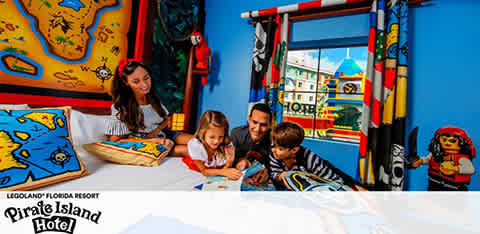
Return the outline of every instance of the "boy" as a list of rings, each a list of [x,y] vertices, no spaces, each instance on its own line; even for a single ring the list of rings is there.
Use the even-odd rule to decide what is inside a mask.
[[[327,161],[321,158],[310,150],[300,145],[304,138],[304,130],[297,124],[290,122],[282,122],[275,127],[271,133],[272,143],[272,152],[269,157],[270,169],[270,177],[278,190],[286,190],[286,184],[284,176],[287,171],[301,171],[314,174],[319,177],[333,181],[359,190],[363,190],[354,179],[344,173],[332,165]]]

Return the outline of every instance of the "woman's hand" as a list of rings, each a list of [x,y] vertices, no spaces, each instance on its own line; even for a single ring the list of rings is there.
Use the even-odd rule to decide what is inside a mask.
[[[243,174],[238,169],[234,168],[224,168],[222,172],[223,176],[226,176],[228,179],[233,180],[238,180]]]
[[[158,124],[158,126],[156,128],[146,135],[146,138],[153,138],[157,137],[160,132],[164,129],[166,128],[169,123],[169,121],[168,119],[164,119],[164,121]]]
[[[152,138],[144,139],[141,141],[147,142],[151,142],[162,145],[170,149],[173,147],[174,143],[172,140],[166,138],[160,137],[156,137],[158,138]]]

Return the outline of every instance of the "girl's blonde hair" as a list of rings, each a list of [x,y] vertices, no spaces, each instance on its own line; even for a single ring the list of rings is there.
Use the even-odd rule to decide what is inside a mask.
[[[224,114],[218,111],[210,110],[205,111],[200,118],[198,127],[195,133],[195,137],[203,143],[201,144],[205,144],[204,138],[207,130],[216,127],[224,129],[224,139],[216,151],[223,159],[225,156],[224,147],[231,142],[230,138],[228,134],[229,130],[229,124],[227,119]]]

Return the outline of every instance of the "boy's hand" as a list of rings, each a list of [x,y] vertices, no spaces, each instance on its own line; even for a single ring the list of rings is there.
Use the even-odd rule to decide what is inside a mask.
[[[227,168],[223,169],[223,175],[227,177],[228,179],[233,180],[238,180],[243,174],[238,170],[234,168]]]
[[[358,191],[363,192],[367,192],[368,190],[358,185],[355,185],[355,187]]]
[[[236,169],[241,170],[242,170],[251,166],[251,164],[248,160],[244,158],[245,159],[241,159],[238,163],[237,161],[236,168]]]
[[[263,183],[267,181],[269,177],[268,172],[269,171],[265,168],[263,168],[252,176],[252,178],[255,182],[259,183]]]
[[[287,171],[285,171],[281,173],[279,177],[279,179],[281,182],[282,180],[285,186],[288,190],[292,190],[292,189],[288,184],[286,180],[285,175]]]

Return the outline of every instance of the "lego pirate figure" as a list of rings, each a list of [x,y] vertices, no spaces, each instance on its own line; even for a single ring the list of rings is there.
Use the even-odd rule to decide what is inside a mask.
[[[429,180],[428,191],[468,191],[467,185],[470,183],[470,175],[474,173],[475,169],[472,163],[472,160],[475,156],[475,149],[470,138],[467,135],[465,131],[459,128],[449,126],[441,128],[436,131],[433,139],[432,139],[428,149],[431,153],[427,156],[414,161],[411,165],[412,167],[416,168],[421,164],[429,164],[428,172],[429,176]]]

